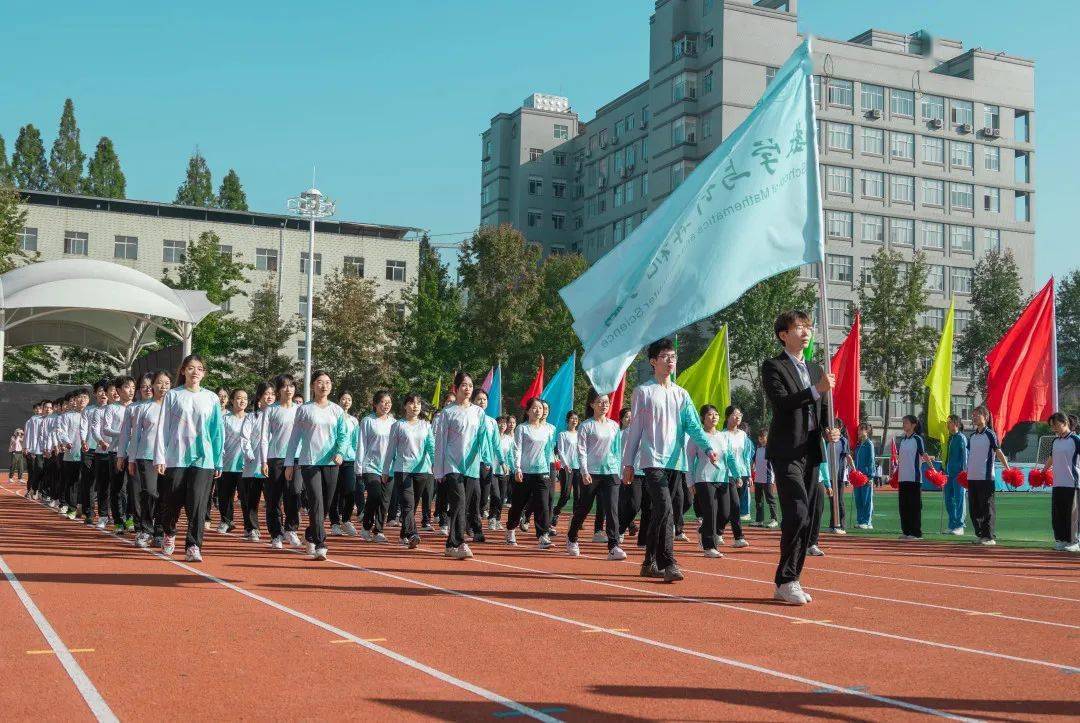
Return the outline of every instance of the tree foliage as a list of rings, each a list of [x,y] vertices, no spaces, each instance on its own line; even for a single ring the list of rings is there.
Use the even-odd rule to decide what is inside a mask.
[[[33,124],[28,124],[20,129],[13,152],[11,170],[16,187],[25,190],[47,190],[49,183],[48,170],[45,159],[45,152],[40,132]]]
[[[104,198],[122,199],[126,197],[126,180],[112,142],[108,137],[102,137],[98,142],[95,152],[88,165],[87,174],[83,186],[83,192],[88,195]]]
[[[1080,387],[1080,269],[1074,269],[1058,282],[1056,301],[1058,365],[1062,371],[1059,383],[1062,390]]]
[[[64,379],[65,383],[87,385],[91,385],[104,378],[114,377],[121,371],[113,361],[106,355],[96,351],[80,347],[65,347],[60,354],[60,358],[66,367],[68,372]]]
[[[14,179],[12,169],[7,157],[5,141],[2,135],[0,135],[0,186],[10,186],[14,184]]]
[[[1012,250],[1000,251],[990,251],[976,264],[971,292],[972,318],[958,337],[957,350],[958,363],[972,372],[968,392],[984,397],[986,393],[988,366],[985,359],[988,352],[998,343],[1005,332],[1015,323],[1023,309],[1030,299],[1023,291],[1019,273]]]
[[[249,316],[240,324],[237,342],[236,362],[233,370],[232,385],[251,389],[260,381],[271,379],[279,374],[295,372],[296,364],[292,355],[285,351],[285,345],[295,332],[297,325],[295,317],[282,319],[279,313],[275,285],[269,280],[251,295]]]
[[[85,155],[81,150],[79,129],[75,118],[73,102],[69,97],[64,104],[57,137],[52,146],[49,161],[49,188],[53,191],[71,194],[79,193],[82,183],[83,165],[85,161]]]
[[[248,211],[248,206],[247,199],[236,170],[230,169],[224,178],[218,191],[217,204],[220,208],[224,209],[242,211]]]
[[[178,188],[174,203],[182,205],[201,207],[214,207],[218,201],[213,191],[211,173],[205,159],[197,149],[189,160],[184,182]]]
[[[9,185],[0,183],[0,273],[5,273],[27,261],[29,257],[22,249],[19,242],[19,235],[24,228],[27,216],[27,210],[19,205],[20,197],[17,191]]]

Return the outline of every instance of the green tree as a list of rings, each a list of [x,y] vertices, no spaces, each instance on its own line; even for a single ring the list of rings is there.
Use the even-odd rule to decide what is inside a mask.
[[[23,190],[46,190],[48,186],[48,171],[45,159],[45,153],[40,131],[30,123],[21,128],[14,147],[11,165],[15,186]]]
[[[22,250],[19,240],[19,235],[25,225],[27,210],[19,206],[20,196],[10,184],[0,182],[0,273],[4,273],[16,267],[35,260],[36,254],[32,257]],[[34,382],[48,380],[57,367],[56,358],[48,348],[38,345],[18,348],[4,347],[4,379],[10,381]]]
[[[82,184],[82,176],[85,157],[80,145],[80,132],[75,118],[73,102],[69,97],[64,104],[57,137],[52,147],[49,162],[49,190],[64,193],[78,193]]]
[[[1062,390],[1080,387],[1080,269],[1075,269],[1058,282],[1056,301],[1057,335],[1058,365],[1061,370],[1059,385]]]
[[[120,371],[115,362],[106,355],[92,350],[80,347],[65,347],[60,354],[60,358],[69,371],[64,379],[65,383],[85,385],[91,385],[104,378],[115,377]]]
[[[295,332],[297,325],[295,318],[282,319],[279,314],[275,284],[268,281],[251,295],[249,316],[241,323],[236,346],[238,350],[232,381],[235,386],[251,389],[260,381],[268,380],[279,374],[295,372],[296,366],[294,358],[283,350],[285,345]]]
[[[11,166],[7,158],[5,142],[2,135],[0,135],[0,186],[9,186],[14,185],[14,178]]]
[[[351,392],[358,407],[366,408],[366,402],[377,389],[390,387],[394,378],[393,351],[397,341],[394,332],[393,313],[386,298],[380,295],[373,280],[344,275],[336,269],[324,283],[323,291],[316,296],[313,313],[313,368],[325,369],[331,376],[336,394],[346,390]]]
[[[216,205],[217,199],[213,191],[211,174],[205,159],[197,149],[190,158],[184,182],[179,186],[174,203],[184,205],[202,207],[212,207]]]
[[[990,251],[976,264],[971,293],[972,318],[959,336],[956,349],[958,365],[971,370],[972,374],[968,389],[969,393],[985,397],[988,367],[984,357],[1000,340],[1005,331],[1013,325],[1030,299],[1023,291],[1018,269],[1011,249],[1003,252]]]
[[[224,178],[219,189],[217,201],[220,208],[241,211],[248,211],[248,205],[246,196],[237,173],[231,168]]]
[[[581,275],[588,268],[584,257],[579,254],[548,255],[539,268],[539,288],[535,303],[528,310],[534,332],[532,339],[523,344],[525,379],[519,380],[522,391],[531,379],[535,370],[529,367],[540,354],[544,354],[548,363],[547,374],[554,374],[557,369],[572,353],[576,351],[578,365],[575,371],[575,383],[574,398],[576,408],[583,411],[590,384],[580,365],[584,350],[572,327],[573,317],[557,291]]]
[[[112,142],[108,137],[102,137],[98,142],[95,152],[88,165],[87,175],[84,181],[83,192],[88,195],[104,198],[122,199],[126,197],[126,180]]]
[[[206,231],[187,246],[184,262],[174,269],[163,269],[162,281],[171,288],[203,290],[210,302],[227,309],[234,297],[247,295],[241,287],[247,282],[246,273],[255,267],[239,260],[239,255],[221,253],[220,238],[213,231]],[[230,381],[237,366],[237,341],[241,336],[242,323],[227,311],[209,315],[195,327],[192,340],[192,351],[204,357],[207,362],[207,386],[216,386]],[[174,340],[166,338],[165,342],[171,344]]]
[[[861,363],[869,391],[884,402],[884,414],[881,443],[884,448],[891,419],[891,398],[894,393],[912,397],[921,392],[926,373],[922,360],[933,352],[938,332],[920,324],[920,317],[927,309],[927,265],[922,252],[914,254],[912,263],[906,262],[900,253],[879,249],[872,258],[870,278],[863,278],[858,289],[858,303],[862,316]]]

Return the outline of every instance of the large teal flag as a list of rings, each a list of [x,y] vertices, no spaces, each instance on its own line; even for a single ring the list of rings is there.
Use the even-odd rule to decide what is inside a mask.
[[[491,384],[488,390],[488,404],[485,410],[486,414],[491,417],[498,417],[501,413],[501,381],[501,364],[498,364],[493,371]]]
[[[627,239],[620,243],[560,292],[575,320],[573,326],[584,347],[583,368],[599,392],[614,392],[624,371],[643,346],[714,313],[736,301],[747,289],[764,279],[806,263],[824,260],[810,47],[808,38],[784,64],[749,117],[666,198]]]
[[[566,415],[573,408],[574,400],[574,380],[576,365],[576,352],[573,352],[547,384],[540,398],[549,404],[548,422],[554,425],[558,433],[564,431],[566,427]]]

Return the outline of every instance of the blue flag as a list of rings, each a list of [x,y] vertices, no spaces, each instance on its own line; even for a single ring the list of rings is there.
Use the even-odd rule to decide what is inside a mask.
[[[635,231],[560,292],[575,320],[573,326],[584,347],[583,368],[599,392],[613,392],[623,373],[643,346],[712,314],[736,301],[748,288],[767,278],[807,263],[824,260],[814,106],[811,93],[812,69],[809,38],[788,59],[747,119],[693,171]]]
[[[574,380],[576,365],[576,352],[573,352],[547,384],[540,398],[549,404],[548,422],[554,425],[557,432],[565,431],[566,427],[566,415],[573,408],[574,400]]]
[[[501,414],[501,363],[494,370],[490,387],[488,391],[488,404],[485,411],[488,416],[495,418]]]

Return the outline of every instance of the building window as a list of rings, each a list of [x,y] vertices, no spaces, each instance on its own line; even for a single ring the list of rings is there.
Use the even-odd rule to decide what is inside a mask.
[[[907,176],[898,176],[894,175],[890,177],[890,200],[894,202],[910,204],[914,204],[914,178]]]
[[[896,89],[890,89],[890,103],[891,115],[896,116],[914,118],[914,92]]]
[[[993,130],[1000,130],[1000,107],[996,105],[986,105],[984,108],[984,127]]]
[[[565,227],[565,223],[566,215],[559,213],[554,213],[551,218],[552,220],[553,229],[560,230]]]
[[[861,283],[865,285],[873,285],[873,273],[874,259],[871,257],[862,257],[861,274]]]
[[[565,198],[567,185],[565,181],[553,181],[552,186],[553,194],[555,198]]]
[[[836,299],[830,299],[828,307],[828,322],[831,327],[849,328],[852,324],[853,320],[853,302],[848,300]]]
[[[672,102],[677,102],[686,99],[696,99],[697,92],[696,87],[696,73],[688,72],[684,72],[679,75],[673,80],[672,91]]]
[[[863,196],[869,198],[877,198],[879,199],[884,197],[884,173],[876,171],[862,171],[862,184],[863,182],[862,192]]]
[[[492,181],[483,186],[481,199],[482,205],[487,205],[493,200],[494,200],[497,188],[497,181]]]
[[[542,224],[543,213],[539,211],[531,210],[527,212],[527,226],[530,228],[539,228]]]
[[[852,172],[852,168],[834,167],[827,167],[827,189],[829,193],[841,194],[851,196],[853,187]]]
[[[864,127],[862,131],[863,142],[862,143],[862,149],[864,153],[876,155],[884,155],[884,130],[876,128],[870,128]]]
[[[943,331],[945,318],[945,310],[940,308],[928,308],[920,314],[920,324],[925,327],[933,329],[939,332]]]
[[[974,405],[974,398],[970,396],[958,395],[951,395],[951,410],[963,420],[969,420],[973,411]]]
[[[864,111],[876,110],[883,113],[884,107],[884,90],[882,86],[863,83],[861,86],[861,106]]]
[[[138,238],[133,236],[123,236],[117,235],[114,239],[114,259],[135,260],[138,258]]]
[[[871,392],[861,392],[861,403],[865,410],[867,418],[881,420],[884,416],[884,400]]]
[[[17,233],[17,237],[20,249],[25,252],[37,252],[38,248],[38,228],[25,227]]]
[[[884,243],[884,218],[880,216],[867,215],[863,216],[862,227],[862,240],[865,242],[878,243]]]
[[[177,240],[163,240],[163,262],[168,263],[184,263],[186,260],[186,242]]]
[[[563,140],[567,140],[569,136],[568,130],[568,126],[564,124],[554,124],[553,129],[553,135],[555,139]]]
[[[853,257],[844,255],[827,254],[827,280],[836,282],[853,283]]]
[[[890,137],[891,142],[890,147],[890,154],[892,158],[903,160],[914,160],[914,135],[912,134],[891,132]]]
[[[957,309],[954,316],[954,326],[955,338],[958,339],[963,333],[972,320],[972,311]]]
[[[967,268],[953,267],[951,270],[951,288],[953,293],[960,294],[970,294],[972,289],[973,277],[973,269]]]
[[[1030,222],[1030,197],[1028,193],[1024,192],[1016,192],[1015,196],[1014,217],[1017,222]]]
[[[711,115],[707,114],[701,118],[702,136],[704,138],[708,138],[712,136],[712,130]]]
[[[642,137],[641,142],[640,155],[642,160],[644,161],[648,159],[648,138],[647,136],[643,138]]]
[[[974,236],[972,227],[960,226],[950,226],[950,248],[955,252],[970,254],[974,254]]]
[[[345,276],[360,278],[364,277],[364,257],[346,256],[343,262],[343,272]]]
[[[808,264],[804,264],[800,266],[799,275],[799,279],[810,280],[819,280],[819,263],[810,263]]]
[[[939,207],[944,205],[944,181],[933,179],[922,179],[923,191],[923,204],[929,206],[937,206]]]
[[[715,38],[713,33],[710,31],[705,33],[703,40],[703,44],[705,49],[712,49],[715,45]]]
[[[535,177],[530,177],[528,183],[528,194],[534,196],[543,196],[543,179]]]
[[[952,123],[957,125],[973,123],[973,105],[971,101],[950,100],[950,104],[952,116],[951,117]]]
[[[64,253],[71,255],[80,255],[84,256],[88,255],[88,233],[83,232],[65,231],[64,238]]]
[[[628,204],[634,202],[635,192],[635,185],[633,181],[628,181],[627,183],[623,184],[625,197],[625,203]]]
[[[829,78],[827,88],[827,102],[831,105],[847,108],[852,108],[853,104],[853,85],[852,81],[833,78]]]
[[[984,244],[987,252],[1001,252],[1001,230],[988,228],[984,230]]]
[[[984,188],[984,211],[992,213],[1000,213],[1001,190],[997,188]]]
[[[827,129],[827,143],[829,148],[840,150],[851,151],[853,147],[853,128],[851,124],[829,122]]]
[[[620,208],[624,203],[625,195],[624,186],[629,184],[617,184],[613,190],[613,208]]]
[[[973,144],[964,142],[951,141],[950,146],[950,162],[953,167],[969,169],[973,168]]]
[[[278,268],[278,257],[276,249],[256,248],[256,269],[262,271],[277,272]]]
[[[406,261],[388,260],[386,262],[385,277],[387,281],[404,282],[406,279]]]
[[[641,192],[640,197],[643,199],[647,199],[649,190],[649,174],[647,173],[642,175],[641,180]]]
[[[927,290],[944,294],[945,286],[945,267],[941,265],[933,264],[927,266]]]
[[[298,315],[306,317],[307,310],[308,298],[305,294],[298,297]]]
[[[711,69],[704,73],[703,78],[703,94],[709,94],[713,89],[714,75],[714,71]]]
[[[944,250],[944,226],[940,223],[922,221],[922,247],[926,249]]]
[[[923,95],[921,103],[921,110],[923,119],[928,121],[933,120],[944,121],[944,100],[941,96]]]
[[[223,244],[219,244],[218,249],[219,255],[224,259],[232,261],[233,256],[233,249],[232,245]]]
[[[1014,136],[1015,140],[1023,142],[1030,142],[1030,127],[1029,112],[1017,110],[1014,117]]]
[[[583,228],[583,218],[577,214],[574,218],[574,229],[579,230]]]
[[[765,66],[765,83],[767,87],[774,81],[779,68],[774,66]]]
[[[614,243],[620,243],[625,237],[625,220],[619,220],[613,224],[613,237]]]
[[[309,256],[307,252],[301,252],[300,257],[300,274],[306,274],[308,270],[307,265]],[[322,257],[321,253],[316,253],[315,256],[314,271],[314,275],[322,275]]]
[[[1001,155],[1001,149],[997,147],[984,146],[984,170],[1000,171]]]
[[[693,57],[697,55],[696,44],[696,39],[690,37],[683,36],[672,42],[672,61],[676,61],[683,57]]]
[[[928,163],[942,165],[944,164],[944,140],[940,138],[923,136],[923,162]]]
[[[827,228],[827,233],[829,237],[848,239],[852,238],[852,214],[848,212],[830,210],[826,212]]]
[[[553,152],[553,162],[555,166],[566,166],[567,160],[567,154],[563,152]]]
[[[973,186],[970,184],[954,183],[950,183],[950,202],[953,209],[964,210],[973,210]]]
[[[685,116],[677,119],[670,125],[671,145],[673,146],[678,145],[684,142],[689,143],[696,143],[696,134],[697,122],[695,117],[691,116]],[[616,168],[616,172],[620,169]]]
[[[297,340],[297,359],[301,361],[305,360],[306,354],[306,339],[302,338]]]
[[[914,221],[910,219],[891,218],[890,221],[890,244],[893,246],[914,247]]]
[[[530,162],[538,161],[542,158],[543,154],[543,150],[538,148],[529,148],[529,158]]]
[[[673,190],[685,180],[692,172],[695,167],[694,164],[687,161],[682,161],[676,163],[671,166],[671,188]]]

